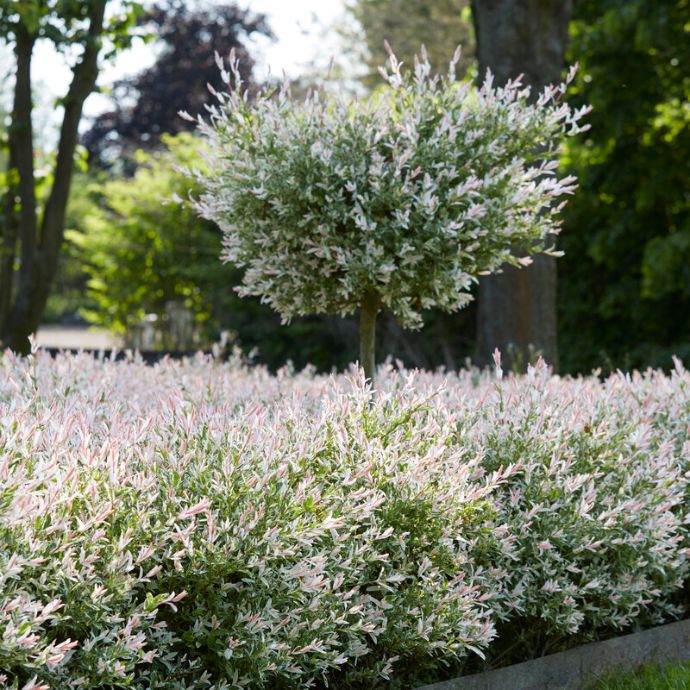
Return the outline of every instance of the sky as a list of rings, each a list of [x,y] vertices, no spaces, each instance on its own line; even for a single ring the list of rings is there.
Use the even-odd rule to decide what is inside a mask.
[[[270,72],[275,75],[281,75],[283,70],[291,77],[298,77],[306,63],[317,55],[320,63],[327,64],[331,56],[338,49],[337,41],[326,29],[343,16],[345,0],[235,0],[239,6],[266,15],[276,40],[272,41],[262,37],[249,43],[250,50],[256,61],[256,76],[260,79]],[[63,58],[52,49],[48,43],[38,44],[35,54],[33,79],[47,101],[66,92],[72,73]],[[155,58],[151,46],[138,42],[133,48],[121,54],[114,63],[103,65],[98,80],[99,86],[105,86],[126,75],[135,73],[151,64]],[[85,105],[85,114],[90,117],[107,108],[108,100],[100,94],[91,94]]]
[[[240,0],[237,4],[241,6],[266,15],[277,40],[273,45],[261,45],[268,43],[264,41],[256,45],[264,53],[262,63],[260,69],[264,69],[270,63],[272,73],[280,74],[283,69],[291,76],[298,76],[301,66],[315,56],[327,56],[326,62],[331,57],[330,53],[337,49],[337,45],[325,37],[327,45],[324,45],[323,27],[331,26],[344,13],[344,0]]]

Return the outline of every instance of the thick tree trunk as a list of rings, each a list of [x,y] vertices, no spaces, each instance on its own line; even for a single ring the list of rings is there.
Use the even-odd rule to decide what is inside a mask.
[[[17,217],[15,200],[17,196],[15,184],[10,181],[8,185],[7,194],[3,202],[5,216],[0,226],[0,332],[9,312],[12,303],[14,268],[14,261],[17,250],[17,238],[19,230],[19,223]],[[8,173],[17,168],[11,150],[7,168]]]
[[[28,351],[28,336],[35,332],[41,320],[56,273],[60,249],[63,241],[65,217],[74,164],[74,157],[84,101],[94,88],[98,72],[98,56],[103,25],[106,0],[100,0],[92,5],[89,28],[81,60],[74,69],[73,78],[66,98],[54,173],[54,183],[43,213],[40,230],[37,225],[31,118],[32,108],[30,74],[31,55],[35,38],[30,36],[20,27],[16,36],[17,76],[10,139],[11,158],[19,177],[17,190],[20,202],[19,223],[20,264],[17,277],[14,298],[0,325],[0,341],[18,352]],[[0,273],[0,288],[5,290],[6,276]]]
[[[491,69],[499,86],[522,73],[524,83],[531,86],[534,97],[547,85],[561,80],[573,0],[473,0],[472,4],[476,35],[480,80],[484,78],[487,68]],[[478,314],[478,359],[480,364],[490,364],[493,350],[497,348],[503,353],[505,362],[524,369],[533,354],[539,352],[551,366],[557,367],[556,294],[556,263],[552,257],[537,256],[533,265],[525,269],[506,268],[504,273],[484,278],[479,283]]]
[[[365,378],[373,384],[375,377],[375,351],[376,329],[376,321],[379,308],[379,299],[375,293],[370,292],[365,295],[361,305],[360,316],[360,362],[365,374]]]
[[[3,232],[3,259],[0,265],[0,314],[5,322],[11,310],[14,281],[14,268],[18,241],[21,248],[19,283],[26,282],[26,276],[32,272],[35,262],[37,226],[33,152],[31,64],[35,38],[20,24],[17,30],[15,47],[16,72],[11,123],[8,134],[9,163],[7,196],[5,202],[6,215]]]
[[[9,312],[12,303],[14,279],[14,268],[16,253],[19,227],[18,210],[18,202],[19,194],[15,180],[17,167],[12,150],[10,148],[9,153],[7,170],[9,180],[5,197],[3,201],[4,209],[4,218],[0,225],[0,332]]]

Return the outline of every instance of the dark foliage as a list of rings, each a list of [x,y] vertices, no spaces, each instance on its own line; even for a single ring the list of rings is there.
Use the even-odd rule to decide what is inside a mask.
[[[584,0],[576,3],[569,60],[581,63],[574,98],[593,105],[590,133],[569,145],[566,162],[580,179],[580,188],[566,210],[566,223],[559,243],[566,254],[559,262],[559,331],[563,369],[584,372],[594,367],[617,368],[671,365],[671,354],[690,358],[690,196],[687,189],[690,176],[690,75],[690,4],[685,0]]]
[[[180,109],[195,114],[202,112],[211,97],[207,85],[219,90],[223,88],[219,70],[214,58],[215,51],[224,56],[234,49],[240,61],[242,79],[249,85],[254,62],[245,45],[246,39],[254,34],[272,36],[265,17],[232,5],[221,5],[208,8],[190,7],[188,3],[178,1],[165,6],[157,5],[143,19],[142,24],[164,47],[153,65],[132,77],[115,82],[112,93],[113,108],[97,117],[82,139],[91,159],[105,166],[119,158],[129,158],[138,148],[153,149],[159,145],[161,133],[175,134],[194,130],[194,125],[178,116]]]

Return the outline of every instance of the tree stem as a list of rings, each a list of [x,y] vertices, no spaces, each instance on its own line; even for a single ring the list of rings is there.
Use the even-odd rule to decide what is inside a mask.
[[[364,368],[365,378],[373,384],[375,377],[375,348],[376,320],[379,309],[379,299],[375,292],[370,291],[365,294],[361,304],[360,319],[360,365]]]

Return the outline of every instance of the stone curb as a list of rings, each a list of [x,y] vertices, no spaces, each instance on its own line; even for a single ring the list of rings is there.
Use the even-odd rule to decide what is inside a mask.
[[[612,670],[619,669],[627,672],[645,663],[658,663],[690,660],[690,619],[661,626],[642,632],[584,645],[570,650],[511,666],[482,673],[423,686],[416,690],[582,690],[599,676]]]

